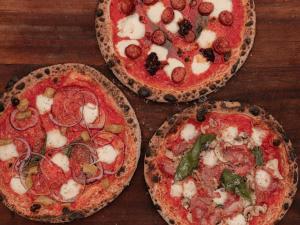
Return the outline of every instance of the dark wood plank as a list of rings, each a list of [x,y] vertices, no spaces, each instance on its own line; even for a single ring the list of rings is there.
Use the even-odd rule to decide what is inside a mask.
[[[3,91],[6,83],[13,76],[24,76],[34,69],[51,64],[67,62],[85,63],[93,66],[101,71],[122,89],[135,109],[142,128],[143,138],[142,156],[149,140],[154,132],[167,117],[190,104],[170,105],[147,102],[139,98],[121,85],[103,64],[103,60],[99,51],[95,37],[94,24],[94,16],[97,0],[54,0],[50,1],[28,0],[0,0],[0,91]],[[257,35],[252,53],[245,65],[229,83],[217,93],[210,96],[209,99],[220,100],[226,99],[242,101],[260,105],[270,112],[283,124],[293,143],[299,157],[300,154],[300,115],[300,41],[299,37],[300,19],[300,5],[298,0],[257,0]],[[135,224],[152,225],[161,225],[165,224],[153,207],[143,179],[143,161],[141,160],[137,171],[130,185],[114,203],[95,215],[84,220],[70,223],[76,225],[83,223],[89,225]],[[30,222],[12,213],[0,204],[1,224],[8,225],[39,224],[35,222]],[[298,191],[295,201],[288,213],[280,224],[283,225],[300,224],[300,192]]]

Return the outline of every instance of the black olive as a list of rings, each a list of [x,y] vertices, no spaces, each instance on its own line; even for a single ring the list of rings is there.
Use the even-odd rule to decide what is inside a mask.
[[[41,208],[41,205],[39,204],[33,204],[30,209],[30,211],[35,213],[36,212]]]
[[[3,103],[1,101],[0,103],[0,112],[3,112],[5,108]]]
[[[208,61],[213,62],[215,61],[215,56],[212,48],[208,48],[206,49],[202,49],[200,50],[202,54]]]
[[[190,21],[186,19],[181,20],[178,24],[179,26],[179,30],[178,33],[182,36],[183,36],[187,35],[192,28],[192,25]]]
[[[153,76],[153,75],[157,74],[156,73],[159,69],[161,64],[156,53],[153,52],[148,55],[146,60],[145,67],[148,73]]]
[[[15,106],[19,105],[20,101],[18,98],[14,97],[12,97],[11,100],[12,105]]]

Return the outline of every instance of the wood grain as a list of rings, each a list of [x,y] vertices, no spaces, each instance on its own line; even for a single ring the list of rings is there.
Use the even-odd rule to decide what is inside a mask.
[[[23,76],[33,70],[46,65],[68,62],[75,62],[88,64],[100,70],[123,90],[135,109],[142,128],[143,138],[143,153],[146,146],[153,133],[167,117],[180,110],[190,104],[169,105],[147,102],[139,98],[121,85],[105,66],[96,42],[94,26],[94,17],[97,0],[54,0],[50,1],[30,0],[0,0],[0,90],[3,91],[6,83],[13,76]],[[221,100],[238,100],[258,104],[270,112],[283,124],[286,131],[289,135],[299,156],[300,152],[300,40],[300,7],[299,0],[256,0],[257,16],[257,35],[252,53],[244,66],[232,80],[216,94],[210,95],[208,99]],[[93,216],[70,224],[77,225],[83,223],[87,225],[130,225],[134,224],[143,225],[161,225],[165,224],[153,207],[143,179],[143,161],[141,160],[137,171],[130,185],[118,199],[105,209]],[[0,204],[1,225],[30,225],[39,223],[28,221],[12,213]],[[298,191],[295,201],[291,208],[280,224],[285,225],[293,225],[300,224],[300,192]]]

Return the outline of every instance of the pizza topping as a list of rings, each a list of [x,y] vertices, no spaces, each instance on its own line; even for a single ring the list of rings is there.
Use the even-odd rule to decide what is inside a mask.
[[[168,31],[172,33],[177,33],[179,29],[179,27],[178,22],[182,20],[183,19],[183,15],[177,10],[174,10],[174,19],[169,23],[165,26]]]
[[[201,52],[203,57],[205,57],[206,60],[210,62],[214,62],[215,60],[215,55],[212,48],[209,48],[205,49],[201,49],[200,52]]]
[[[259,128],[253,128],[252,131],[251,139],[252,139],[256,146],[261,146],[262,144],[262,142],[266,135],[265,131]]]
[[[147,57],[145,65],[145,67],[148,73],[153,76],[153,75],[157,74],[156,73],[160,68],[161,63],[160,62],[157,53],[153,52],[151,52]],[[165,54],[164,51],[161,51],[160,53],[160,57],[164,57]],[[157,47],[154,48],[157,49]],[[159,45],[158,47],[160,47]]]
[[[179,23],[178,21],[179,29],[178,33],[182,36],[183,36],[187,35],[192,28],[193,27],[190,21],[186,19],[181,20]]]
[[[66,137],[62,135],[60,131],[58,129],[54,129],[52,130],[47,132],[47,141],[46,146],[49,148],[58,148],[62,147],[67,144],[68,141]]]
[[[167,63],[168,61],[168,66],[167,64],[164,68],[164,70],[168,77],[171,77],[172,75],[173,70],[176,68],[180,67],[184,67],[184,64],[179,60],[175,58],[168,58]]]
[[[23,131],[33,127],[39,122],[38,111],[37,113],[36,109],[30,107],[24,112],[20,112],[18,111],[20,110],[16,109],[11,113],[10,118],[10,122],[11,124],[16,130]]]
[[[183,183],[183,196],[186,198],[190,199],[197,193],[197,189],[195,184],[193,180],[189,180],[189,181]]]
[[[20,102],[20,100],[18,98],[14,97],[12,97],[11,100],[11,104],[14,106],[18,106]]]
[[[117,25],[119,32],[118,31],[118,36],[123,38],[127,37],[131,39],[140,39],[144,37],[145,35],[145,24],[140,22],[139,15],[136,13],[122,19],[118,21],[118,25]]]
[[[107,164],[112,164],[116,159],[119,153],[112,145],[106,145],[97,149],[98,158],[100,162],[103,162]]]
[[[81,132],[80,136],[83,142],[87,142],[90,141],[90,137],[91,139],[89,132],[88,131],[85,131]]]
[[[186,6],[186,0],[171,0],[171,5],[174,9],[182,11],[180,10],[183,10]]]
[[[171,78],[174,83],[179,83],[183,82],[186,75],[186,69],[182,67],[177,67],[172,71]]]
[[[214,41],[216,40],[217,36],[215,32],[207,29],[203,29],[198,39],[197,40],[198,45],[199,43],[200,48],[204,49],[211,48]]]
[[[225,26],[231,26],[233,23],[233,14],[231,12],[224,10],[226,11],[222,11],[219,16],[219,19],[220,23],[224,25]]]
[[[132,59],[136,59],[141,56],[142,52],[142,50],[140,46],[133,44],[131,44],[127,46],[125,50],[125,53],[128,58]]]
[[[158,165],[159,169],[166,175],[169,177],[173,177],[176,171],[176,167],[174,162],[171,160],[167,158],[162,160],[158,163]]]
[[[210,66],[210,62],[206,60],[207,59],[202,56],[203,55],[197,54],[199,55],[195,55],[193,59],[192,66],[191,65],[193,74],[198,75],[202,73],[203,73],[208,70]]]
[[[19,156],[16,145],[13,143],[8,143],[10,144],[2,145],[0,147],[0,160],[2,161],[6,161]]]
[[[157,55],[159,61],[163,61],[167,60],[168,50],[167,48],[157,45],[153,44],[152,46],[151,44],[151,47],[149,51],[149,54],[154,53]],[[155,60],[154,61],[155,63]]]
[[[129,46],[132,45],[138,46],[140,45],[138,41],[136,40],[123,40],[119,42],[118,42],[116,46],[117,50],[122,57],[126,57],[125,49]]]
[[[24,98],[25,99],[22,99],[17,107],[17,108],[20,112],[24,112],[27,111],[28,107],[29,107],[29,103],[28,99]]]
[[[217,38],[213,43],[213,48],[217,53],[222,54],[226,54],[224,53],[230,52],[230,45],[228,40],[224,37],[219,37],[221,38]]]
[[[195,33],[191,30],[184,36],[184,38],[187,43],[191,43],[195,41],[196,37]]]
[[[255,156],[256,164],[258,166],[262,166],[264,162],[263,155],[263,153],[260,147],[254,147],[252,150],[253,155]]]
[[[222,138],[224,141],[225,142],[231,145],[237,145],[242,144],[241,140],[238,139],[238,133],[239,135],[237,127],[233,127],[232,126],[225,128],[222,132]]]
[[[183,186],[179,183],[175,183],[171,185],[170,195],[175,198],[177,197],[178,198],[182,196],[183,190]]]
[[[152,38],[151,39],[154,44],[159,45],[163,45],[166,41],[166,37],[164,32],[159,29],[155,31],[154,31],[152,35]]]
[[[144,4],[149,5],[155,4],[158,0],[142,0]]]
[[[161,16],[162,21],[164,24],[168,24],[172,22],[174,18],[175,14],[173,9],[170,7],[166,7],[168,8],[165,8]]]
[[[135,9],[135,5],[133,1],[131,0],[121,0],[120,3],[120,8],[123,14],[124,13],[125,15],[129,15],[133,13]]]
[[[82,111],[84,121],[86,122],[84,123],[90,124],[94,123],[96,119],[97,119],[99,115],[99,111],[98,106],[91,103],[88,103],[86,104],[80,108],[80,111]]]
[[[212,3],[208,2],[201,2],[198,7],[198,11],[201,15],[206,16],[207,16],[213,11],[214,7],[214,5]]]
[[[203,152],[202,157],[203,155],[203,164],[211,168],[215,166],[216,164],[217,166],[218,160],[218,159],[216,155],[213,150],[209,150],[211,151],[207,151]]]
[[[209,2],[213,3],[214,7],[214,8],[211,14],[209,14],[213,17],[218,18],[219,14],[223,11],[226,10],[231,12],[233,7],[232,0],[205,0],[205,2]]]
[[[198,131],[197,131],[195,126],[192,124],[186,124],[182,130],[180,134],[181,138],[187,142],[191,141],[192,140],[198,135]]]
[[[213,201],[217,206],[224,205],[228,197],[228,195],[224,188],[220,188],[218,189],[214,192],[214,196],[215,196],[213,199]]]
[[[147,12],[147,15],[150,20],[154,23],[159,23],[161,20],[162,15],[164,10],[165,10],[165,7],[163,3],[162,2],[158,2],[155,4],[150,6]]]
[[[74,200],[78,195],[79,194],[81,189],[81,185],[77,183],[72,179],[71,179],[66,182],[68,183],[63,184],[60,189],[60,194],[63,198],[64,201],[74,201]]]
[[[112,124],[105,126],[104,130],[114,134],[118,134],[122,132],[124,129],[125,128],[121,125],[115,124]]]
[[[239,214],[235,216],[226,220],[226,223],[229,225],[247,225],[247,223],[245,217],[241,214]]]
[[[14,177],[13,177],[10,182],[10,186],[13,191],[18,194],[21,195],[25,194],[27,191],[27,190],[23,185],[21,181],[20,177],[16,177],[18,176]]]
[[[58,153],[54,155],[51,159],[52,162],[59,167],[65,172],[68,172],[69,170],[69,161],[68,157],[64,154],[60,153]]]
[[[269,160],[266,164],[266,168],[270,169],[272,172],[274,177],[278,178],[279,179],[283,179],[283,178],[279,171],[278,164],[278,160],[276,159],[271,159],[273,160]]]
[[[52,104],[53,106],[53,98],[46,97],[45,95],[38,95],[36,98],[36,105],[38,110],[41,115],[42,115],[50,111],[51,109]]]
[[[272,180],[270,174],[264,170],[262,169],[258,169],[255,174],[255,181],[258,186],[263,189],[267,189],[270,185]]]

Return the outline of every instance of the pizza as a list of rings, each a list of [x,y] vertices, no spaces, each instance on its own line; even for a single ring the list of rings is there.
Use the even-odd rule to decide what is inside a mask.
[[[212,102],[188,108],[181,113],[177,114],[164,123],[157,131],[151,140],[145,158],[145,178],[153,201],[157,209],[168,224],[187,225],[270,225],[280,220],[289,208],[297,189],[298,171],[295,154],[290,141],[280,125],[274,118],[259,107],[233,102]]]
[[[86,217],[98,211],[116,198],[129,183],[137,166],[140,153],[141,138],[139,125],[134,112],[127,100],[120,90],[101,74],[93,68],[79,64],[63,64],[43,68],[35,71],[15,83],[9,81],[8,90],[0,100],[0,194],[1,200],[6,206],[20,215],[33,220],[55,223],[66,222],[76,219]]]
[[[205,96],[221,87],[233,76],[246,60],[254,41],[256,20],[253,0],[127,0],[102,0],[99,4],[96,16],[97,39],[103,56],[109,66],[120,81],[130,89],[142,97],[159,102],[186,102]]]

